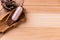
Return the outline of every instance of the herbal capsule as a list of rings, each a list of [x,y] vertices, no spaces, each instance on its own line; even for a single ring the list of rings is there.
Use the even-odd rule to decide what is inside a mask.
[[[18,6],[12,17],[12,20],[15,21],[18,19],[22,12],[23,8],[19,6],[19,8]]]

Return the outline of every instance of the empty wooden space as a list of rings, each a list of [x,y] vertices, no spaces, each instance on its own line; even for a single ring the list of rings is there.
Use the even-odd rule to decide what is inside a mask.
[[[45,11],[50,12],[60,12],[60,0],[24,0],[24,8],[29,12],[42,12],[40,11],[45,12],[43,11],[47,12]]]
[[[19,27],[17,28],[12,30],[4,35],[0,40],[60,40],[60,30],[59,32],[60,29],[58,28],[40,28],[34,27],[36,28],[32,27],[33,28],[29,27],[25,28],[27,27],[23,28],[25,27]]]
[[[60,5],[60,0],[24,0],[25,4],[24,2],[24,5],[30,5],[35,6],[33,5],[38,6],[44,5],[42,6],[47,5]]]

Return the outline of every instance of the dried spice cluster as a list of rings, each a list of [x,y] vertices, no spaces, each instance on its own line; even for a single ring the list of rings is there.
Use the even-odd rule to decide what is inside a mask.
[[[9,0],[1,0],[2,7],[6,10],[4,11],[8,11],[4,14],[4,12],[0,14],[3,14],[0,16],[1,20],[0,21],[0,32],[4,32],[9,29],[9,28],[14,27],[19,23],[25,22],[26,21],[25,18],[26,20],[23,8],[19,5],[16,5],[15,1]],[[3,10],[2,9],[2,11],[3,11]],[[1,17],[2,17],[3,18],[1,18]]]
[[[8,0],[1,0],[1,4],[3,7],[4,8],[8,11],[9,11],[17,7],[16,3],[14,2],[16,1]]]

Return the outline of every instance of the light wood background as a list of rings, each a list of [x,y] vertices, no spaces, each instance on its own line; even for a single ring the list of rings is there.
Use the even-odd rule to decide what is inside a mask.
[[[40,11],[44,12],[42,11],[49,12],[60,12],[60,0],[25,0],[24,4],[24,8],[26,8],[28,12],[42,12]]]
[[[16,28],[12,30],[9,31],[2,36],[0,40],[60,40],[60,0],[24,0],[24,9],[25,7],[27,14],[26,12],[27,22],[20,25]],[[19,1],[21,0],[16,0],[17,3],[21,2]]]

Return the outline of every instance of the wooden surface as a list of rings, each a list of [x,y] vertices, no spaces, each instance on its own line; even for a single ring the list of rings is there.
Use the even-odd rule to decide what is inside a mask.
[[[24,4],[24,8],[28,9],[27,10],[27,12],[60,12],[60,0],[25,0]]]
[[[40,28],[34,27],[30,28],[32,27],[26,27],[28,28],[24,27],[26,28],[20,27],[17,28],[12,30],[3,36],[0,40],[60,40],[60,30],[59,32],[60,28]]]
[[[60,40],[60,15],[58,16],[58,15],[55,15],[53,14],[51,15],[51,14],[46,14],[46,13],[42,14],[41,13],[30,13],[26,15],[28,20],[26,21],[26,23],[24,23],[13,29],[12,30],[10,30],[3,35],[0,40]],[[55,17],[55,16],[57,16]],[[44,15],[45,14],[45,15]],[[50,15],[50,16],[49,15]],[[51,16],[52,16],[52,17]],[[54,17],[53,16],[54,16]],[[48,18],[47,17],[48,17]],[[53,17],[53,18],[52,18]]]
[[[27,14],[26,12],[26,16],[27,20],[26,23],[24,23],[20,25],[16,28],[12,30],[11,30],[4,34],[4,36],[2,36],[0,40],[60,40],[60,0],[24,0],[24,9],[25,7]],[[19,3],[20,0],[15,0]]]

